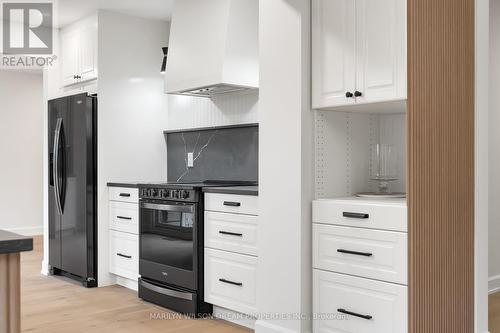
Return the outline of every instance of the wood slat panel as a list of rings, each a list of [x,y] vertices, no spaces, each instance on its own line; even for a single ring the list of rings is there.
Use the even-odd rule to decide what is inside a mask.
[[[474,0],[408,0],[408,159],[409,252],[409,333],[470,333],[474,331],[474,80]]]

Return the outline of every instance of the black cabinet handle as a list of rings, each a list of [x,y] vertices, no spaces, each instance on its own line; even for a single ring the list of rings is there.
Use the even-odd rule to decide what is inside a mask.
[[[355,97],[361,97],[362,96],[362,92],[358,91],[355,91],[354,94]]]
[[[372,253],[364,252],[353,251],[341,249],[337,249],[337,252],[347,254],[363,256],[370,257],[374,255]]]
[[[132,220],[132,218],[131,217],[117,216],[118,219],[128,220]]]
[[[130,193],[120,193],[119,196],[122,197],[130,197],[131,196]]]
[[[241,206],[241,203],[239,202],[235,202],[225,201],[224,200],[223,205],[228,206],[237,207]]]
[[[219,231],[220,234],[227,235],[242,237],[244,235],[241,233],[236,233],[223,231]]]
[[[356,313],[343,309],[340,308],[336,310],[340,313],[341,313],[357,317],[368,320],[371,320],[373,317],[370,315],[364,315]]]
[[[225,283],[237,286],[243,286],[243,283],[237,282],[235,282],[221,278],[220,277],[219,281]]]
[[[345,212],[343,212],[343,217],[352,218],[363,219],[367,219],[369,218],[369,214],[363,213]]]
[[[349,92],[346,92],[345,96],[347,97],[345,98],[352,98],[354,96],[351,92],[347,91]]]
[[[124,258],[131,259],[132,257],[133,256],[125,255],[120,253],[116,253],[118,254],[116,255]]]

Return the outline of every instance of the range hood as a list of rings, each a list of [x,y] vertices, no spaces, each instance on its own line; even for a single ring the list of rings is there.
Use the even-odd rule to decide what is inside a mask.
[[[176,0],[174,4],[169,43],[169,53],[165,77],[166,93],[208,97],[216,95],[250,89],[257,89],[259,80],[258,53],[258,0]]]

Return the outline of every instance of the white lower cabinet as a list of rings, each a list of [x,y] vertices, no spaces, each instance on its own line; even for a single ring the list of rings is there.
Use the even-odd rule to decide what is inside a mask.
[[[407,209],[405,200],[370,200],[358,198],[340,198],[336,199],[322,199],[313,201],[313,311],[314,315],[313,326],[313,333],[408,333],[407,304],[408,265],[407,260]]]
[[[205,301],[209,303],[233,310],[243,313],[250,314],[256,313],[257,309],[256,302],[257,258],[252,256],[244,255],[223,251],[205,248]]]
[[[134,234],[138,234],[139,230],[139,214],[137,204],[124,202],[115,202],[111,201],[109,207],[110,230],[111,229],[118,231],[126,232]]]
[[[402,284],[407,284],[407,233],[335,226],[318,224],[313,224],[313,268],[320,269],[353,275]]]
[[[329,333],[407,333],[407,287],[399,285],[324,271],[314,269],[313,274],[313,284],[314,294],[313,309],[316,317],[313,322],[314,332]]]
[[[137,283],[139,275],[139,208],[138,189],[133,187],[116,187],[108,186],[109,202],[109,272],[115,275],[116,283],[129,289],[138,290],[138,285]]]
[[[139,272],[139,262],[138,258],[139,248],[139,244],[138,235],[118,231],[110,230],[110,272],[119,276],[136,281],[138,280]]]
[[[232,214],[206,211],[204,223],[205,225],[205,247],[218,249],[257,256],[258,234],[258,217],[249,215]]]
[[[204,246],[204,300],[214,305],[214,309],[224,308],[224,310],[246,315],[248,319],[243,322],[235,318],[227,318],[225,319],[247,327],[253,328],[258,307],[256,285],[258,269],[258,232],[259,220],[257,215],[258,211],[258,197],[250,195],[211,193],[205,193]]]

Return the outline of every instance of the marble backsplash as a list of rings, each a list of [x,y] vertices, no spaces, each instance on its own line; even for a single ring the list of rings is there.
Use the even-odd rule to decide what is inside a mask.
[[[167,145],[168,181],[183,182],[209,180],[258,181],[258,125],[254,124],[189,130],[169,131],[164,132]],[[193,167],[188,167],[188,154],[192,154]]]

